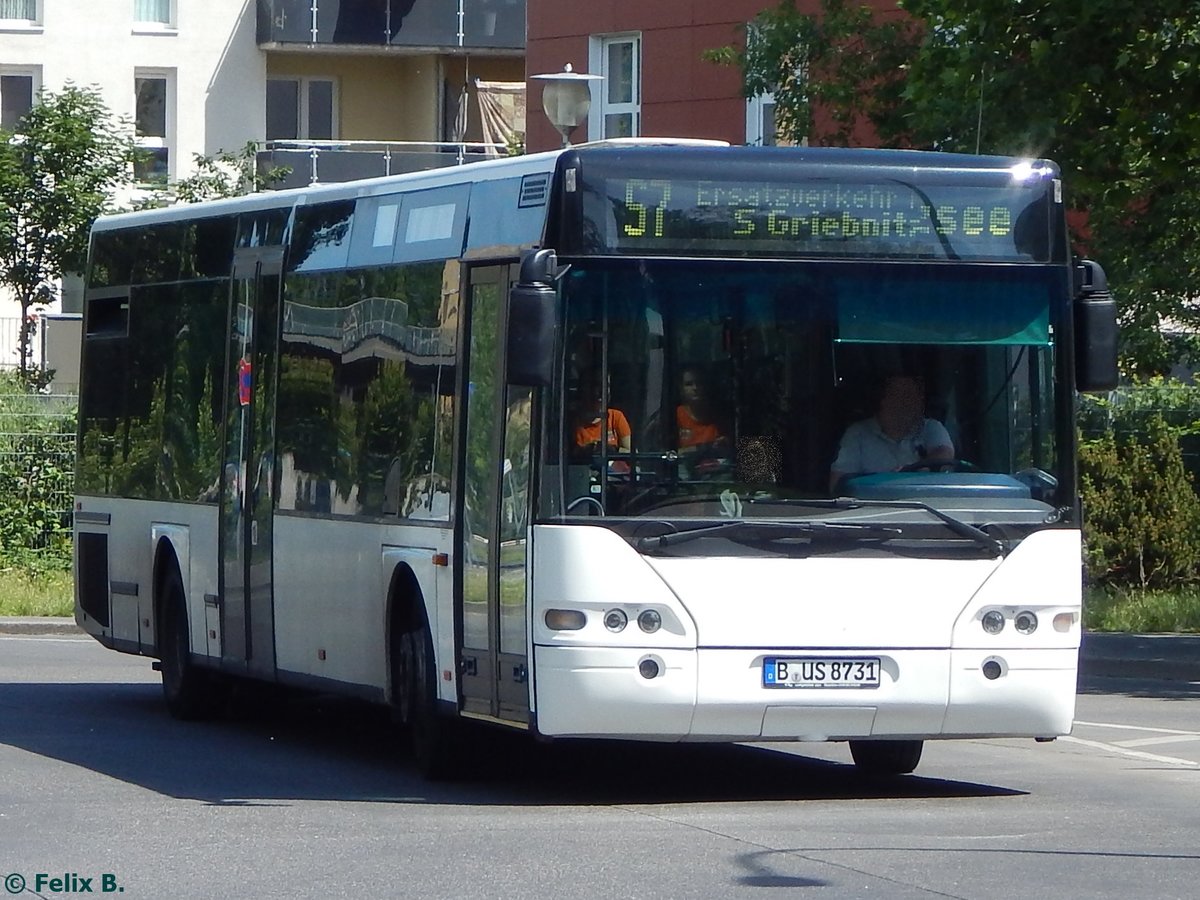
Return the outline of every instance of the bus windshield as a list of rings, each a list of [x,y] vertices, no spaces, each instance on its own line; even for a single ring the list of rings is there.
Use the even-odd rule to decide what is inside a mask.
[[[1069,503],[1057,486],[1069,483],[1056,431],[1069,423],[1057,421],[1054,331],[1067,295],[1061,271],[1043,266],[669,259],[637,260],[576,258],[562,280],[565,353],[558,404],[549,412],[541,505],[542,515],[675,518],[750,515],[746,502],[754,500],[754,516],[811,517],[827,514],[798,500],[840,496],[996,511],[1024,510],[1024,521],[1042,521],[1053,508]],[[915,412],[897,427],[882,410],[883,395],[899,380]]]

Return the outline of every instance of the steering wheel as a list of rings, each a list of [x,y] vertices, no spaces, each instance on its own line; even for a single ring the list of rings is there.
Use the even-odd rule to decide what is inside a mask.
[[[914,472],[979,472],[978,466],[967,460],[955,458],[951,459],[934,460],[926,459],[901,467],[898,471],[903,473]]]

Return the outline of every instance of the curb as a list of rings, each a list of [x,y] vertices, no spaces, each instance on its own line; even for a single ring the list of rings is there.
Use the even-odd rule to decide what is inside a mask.
[[[1173,681],[1200,682],[1200,635],[1101,633],[1084,633],[1080,654],[1080,675],[1086,677],[1136,678]]]
[[[85,633],[71,617],[0,617],[0,634],[81,634]]]

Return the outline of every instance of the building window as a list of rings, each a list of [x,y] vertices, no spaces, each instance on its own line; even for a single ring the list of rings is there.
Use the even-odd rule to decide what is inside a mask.
[[[761,146],[794,145],[794,141],[781,139],[777,133],[776,122],[777,103],[775,93],[767,92],[748,99],[747,104],[746,133],[746,144]],[[808,75],[807,48],[801,45],[789,53],[793,67],[791,73],[787,78],[787,87],[792,90],[798,86],[803,90],[806,85]],[[754,23],[747,23],[747,43],[752,47],[763,38]],[[799,144],[808,147],[808,136],[801,136]],[[807,90],[803,99],[807,100]]]
[[[146,25],[173,26],[173,0],[134,0],[134,21],[140,25]]]
[[[0,21],[31,23],[40,22],[39,0],[0,0]]]
[[[169,174],[170,164],[170,97],[171,77],[165,73],[143,73],[135,75],[135,126],[136,142],[142,152],[141,157],[135,164],[135,177],[140,184],[156,184],[165,182]]]
[[[270,78],[267,83],[266,104],[266,140],[331,140],[337,135],[335,82],[330,79],[308,78]]]
[[[600,36],[591,38],[590,55],[590,71],[602,76],[604,81],[596,83],[600,98],[594,98],[589,125],[589,138],[599,139],[638,136],[641,132],[640,118],[641,106],[641,36],[635,35]]]
[[[756,146],[773,146],[777,144],[775,125],[775,100],[773,94],[767,93],[749,99],[747,103],[746,144]]]
[[[0,69],[0,128],[9,131],[14,130],[22,116],[31,109],[39,88],[39,73],[35,70],[22,70]]]

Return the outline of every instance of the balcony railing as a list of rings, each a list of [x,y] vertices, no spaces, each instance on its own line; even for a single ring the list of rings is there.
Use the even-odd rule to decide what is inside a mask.
[[[285,178],[269,186],[274,189],[297,188],[319,183],[334,183],[460,165],[494,158],[506,154],[506,148],[501,144],[469,143],[338,141],[268,141],[256,157],[260,172],[278,166],[287,166],[292,170]]]
[[[499,50],[523,50],[525,46],[526,0],[258,0],[257,39],[260,44],[284,44],[383,45],[432,48],[491,48]]]

